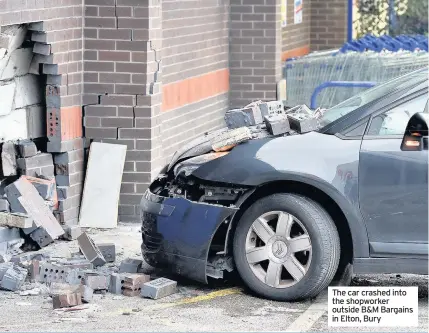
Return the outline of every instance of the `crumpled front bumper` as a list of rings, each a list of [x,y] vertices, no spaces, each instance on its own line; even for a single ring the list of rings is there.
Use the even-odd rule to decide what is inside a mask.
[[[142,235],[142,251],[146,260],[155,267],[163,267],[177,274],[202,282],[207,283],[206,268],[208,253],[211,241],[217,229],[225,220],[236,212],[237,208],[191,201],[184,198],[176,198],[164,197],[154,194],[147,190],[141,201]]]

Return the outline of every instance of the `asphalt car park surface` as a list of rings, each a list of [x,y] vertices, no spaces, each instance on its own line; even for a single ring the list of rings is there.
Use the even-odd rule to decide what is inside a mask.
[[[56,331],[142,331],[150,332],[161,331],[312,331],[333,331],[337,332],[358,331],[386,332],[397,331],[428,332],[428,281],[425,275],[371,275],[355,277],[353,284],[357,285],[384,286],[419,286],[419,326],[406,328],[340,328],[328,327],[326,294],[322,294],[314,300],[292,303],[271,301],[256,297],[244,290],[239,282],[217,283],[208,286],[185,280],[179,280],[179,293],[156,301],[146,299],[109,294],[97,294],[85,310],[69,312],[58,310],[52,310],[52,302],[48,296],[23,296],[10,292],[0,292],[0,331],[23,331],[27,332]],[[137,232],[139,226],[122,224],[119,228],[114,230],[98,231],[92,235],[95,241],[116,241],[119,258],[130,256],[138,257],[141,234]],[[74,244],[61,243],[59,248],[55,249],[58,253],[73,251]]]

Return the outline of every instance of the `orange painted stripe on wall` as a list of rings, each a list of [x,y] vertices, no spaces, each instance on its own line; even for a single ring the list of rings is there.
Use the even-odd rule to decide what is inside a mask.
[[[308,45],[306,46],[301,47],[286,51],[282,53],[282,61],[284,61],[287,59],[301,56],[308,55],[306,54],[310,53],[310,48]]]
[[[167,111],[175,109],[219,94],[229,92],[229,70],[227,69],[220,70],[204,74],[200,76],[193,77],[180,81],[168,84],[163,86],[162,91],[163,95],[162,110]]]

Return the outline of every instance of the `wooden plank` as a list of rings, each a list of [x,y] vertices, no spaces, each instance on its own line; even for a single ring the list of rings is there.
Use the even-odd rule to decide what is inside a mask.
[[[117,227],[119,197],[127,146],[123,145],[112,144],[93,142],[91,145],[87,168],[79,220],[80,227],[101,228],[113,228]]]

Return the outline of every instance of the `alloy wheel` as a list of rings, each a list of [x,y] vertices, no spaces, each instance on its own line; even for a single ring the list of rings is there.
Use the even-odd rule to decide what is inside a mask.
[[[252,271],[259,280],[269,286],[277,288],[287,288],[301,281],[308,271],[311,263],[312,249],[310,236],[302,223],[294,216],[286,212],[278,211],[272,211],[262,215],[254,221],[249,230],[246,239],[245,247],[247,261]]]

